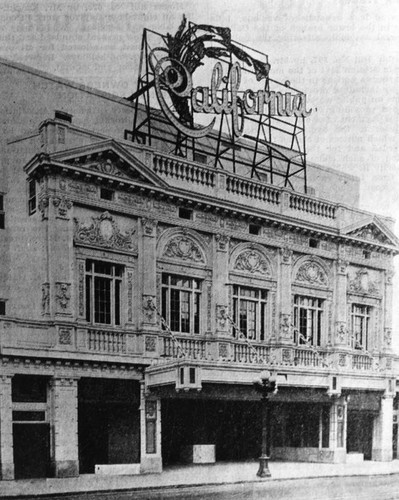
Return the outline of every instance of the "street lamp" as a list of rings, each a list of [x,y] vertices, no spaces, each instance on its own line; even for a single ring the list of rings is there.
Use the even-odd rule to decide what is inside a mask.
[[[270,372],[266,370],[261,372],[259,380],[254,381],[254,387],[257,392],[261,394],[262,422],[262,436],[261,455],[259,458],[259,468],[257,474],[260,477],[270,477],[271,475],[268,465],[269,457],[267,455],[267,438],[268,422],[269,402],[268,398],[270,394],[277,391],[277,379],[276,375],[270,373]]]

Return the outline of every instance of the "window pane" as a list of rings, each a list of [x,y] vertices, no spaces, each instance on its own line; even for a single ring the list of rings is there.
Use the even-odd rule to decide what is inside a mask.
[[[86,276],[86,321],[90,322],[91,320],[91,295],[92,291],[91,286],[91,276]],[[87,267],[87,262],[86,265]]]
[[[180,298],[181,300],[181,305],[180,303],[181,311],[181,331],[185,333],[189,333],[190,331],[190,293],[186,292],[181,292]]]
[[[180,294],[179,290],[171,289],[170,292],[170,326],[172,331],[180,331],[180,326],[179,322],[180,314]]]
[[[96,276],[94,284],[95,304],[95,322],[98,323],[111,324],[111,280],[109,279]]]
[[[200,310],[199,306],[200,302],[200,296],[197,292],[194,295],[194,333],[199,333],[200,331]]]
[[[114,303],[115,313],[115,325],[120,325],[120,291],[121,283],[118,279],[115,282],[115,299]]]

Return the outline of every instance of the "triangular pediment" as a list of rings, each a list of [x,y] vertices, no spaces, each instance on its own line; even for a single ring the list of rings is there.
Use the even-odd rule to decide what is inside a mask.
[[[113,140],[107,140],[93,144],[51,154],[50,159],[54,161],[89,171],[95,174],[116,178],[121,181],[133,181],[160,187],[165,187],[167,184],[161,179],[139,158],[132,152]]]
[[[341,233],[348,236],[373,244],[379,244],[393,246],[397,247],[399,244],[399,240],[381,220],[376,217],[370,217],[368,218],[342,229]]]

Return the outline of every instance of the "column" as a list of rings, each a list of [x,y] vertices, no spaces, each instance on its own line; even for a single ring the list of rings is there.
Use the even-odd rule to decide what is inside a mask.
[[[2,376],[0,379],[0,480],[14,480],[13,437],[12,412],[12,376]]]
[[[280,293],[279,297],[280,307],[280,315],[279,342],[286,344],[292,344],[294,340],[293,335],[293,330],[292,326],[293,322],[292,316],[292,286],[291,288],[292,280],[292,259],[293,251],[287,248],[282,248],[280,252]]]
[[[335,334],[332,340],[335,346],[347,347],[349,342],[348,336],[347,313],[347,262],[340,257],[337,262],[336,286],[335,301],[336,319]]]
[[[347,424],[346,426],[347,414],[347,403],[345,397],[341,397],[337,398],[334,398],[333,403],[330,408],[329,431],[329,450],[333,452],[333,457],[332,461],[335,463],[345,462],[346,452],[346,432]]]
[[[51,455],[51,464],[55,477],[73,477],[79,475],[78,442],[78,397],[77,388],[78,380],[70,378],[56,378],[51,381],[50,387],[51,389],[51,434],[52,438]]]
[[[384,317],[383,349],[387,351],[391,350],[392,338],[392,322],[393,300],[393,284],[392,280],[394,275],[394,272],[393,268],[390,268],[385,271],[385,279],[384,302],[384,307],[383,311]]]
[[[393,422],[393,395],[385,395],[381,398],[380,407],[380,413],[374,418],[373,429],[372,460],[379,461],[392,461],[392,444]]]
[[[155,311],[151,308],[151,304],[155,304],[159,308],[160,305],[156,303],[156,231],[157,223],[155,220],[147,218],[141,218],[141,251],[139,256],[142,272],[141,276],[143,305],[142,316],[142,328],[143,330],[155,333],[158,329],[157,317]]]
[[[229,288],[227,285],[229,282],[229,265],[228,250],[230,237],[222,234],[217,234],[214,238],[214,249],[213,272],[213,292],[216,311],[216,332],[219,337],[231,337],[231,324],[226,318],[225,314],[229,314],[232,318],[232,312],[229,307]]]
[[[142,381],[141,386],[140,415],[141,433],[141,464],[140,468],[142,473],[158,473],[162,472],[162,460],[161,437],[161,400],[146,396],[145,391],[145,385]]]

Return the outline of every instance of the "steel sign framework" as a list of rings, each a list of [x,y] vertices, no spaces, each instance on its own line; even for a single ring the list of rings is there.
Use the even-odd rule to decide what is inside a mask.
[[[230,29],[206,25],[199,25],[189,22],[184,18],[175,35],[163,35],[148,29],[143,30],[137,89],[128,99],[133,103],[134,114],[132,130],[129,136],[133,142],[144,143],[150,146],[162,143],[168,153],[205,163],[212,167],[229,170],[239,175],[307,193],[305,121],[310,112],[306,110],[306,95],[290,86],[290,82],[281,83],[271,78],[268,56],[231,39]],[[194,86],[194,82],[203,84],[204,79],[208,86]],[[246,84],[252,88],[244,90]]]

